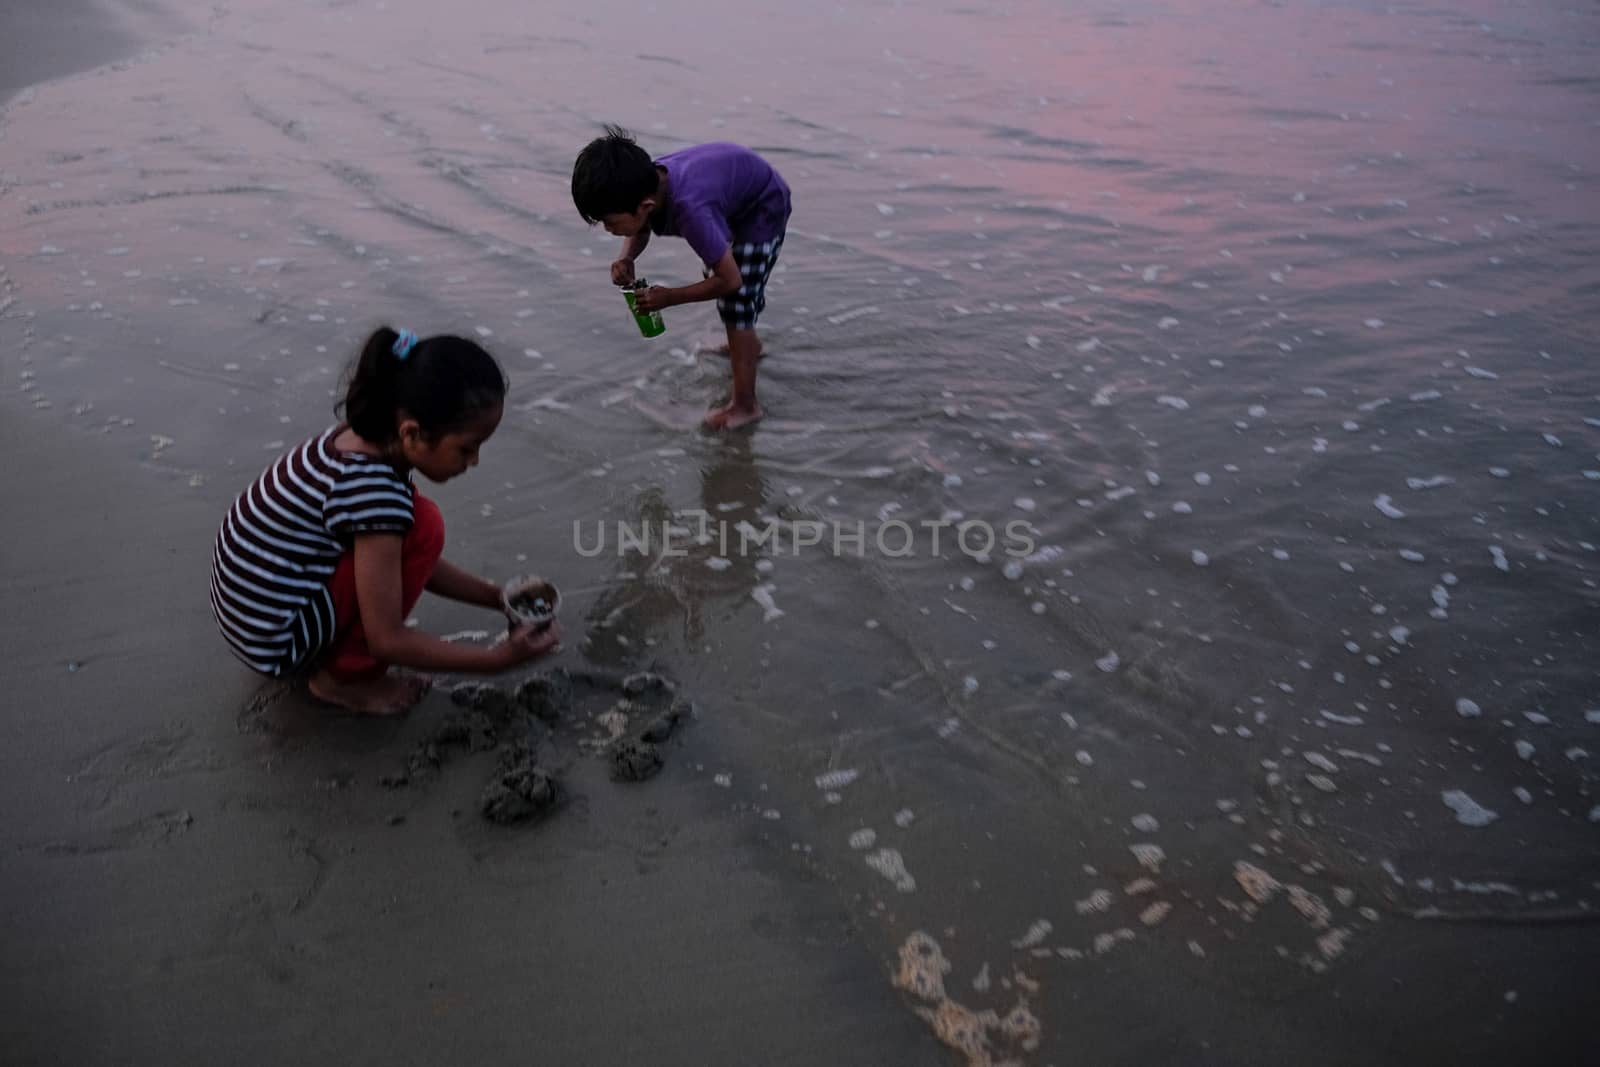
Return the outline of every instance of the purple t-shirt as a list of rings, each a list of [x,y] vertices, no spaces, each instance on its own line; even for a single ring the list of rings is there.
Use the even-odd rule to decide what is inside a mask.
[[[714,267],[733,242],[765,243],[783,235],[790,210],[790,189],[772,166],[750,149],[731,143],[707,143],[672,152],[655,161],[668,172],[668,203],[650,219],[651,230],[656,234],[683,237],[707,267]]]

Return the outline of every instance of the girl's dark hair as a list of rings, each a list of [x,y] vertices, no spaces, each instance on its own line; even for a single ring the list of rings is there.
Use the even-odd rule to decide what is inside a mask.
[[[639,147],[627,131],[615,125],[607,125],[605,135],[590,142],[578,155],[572,175],[572,193],[575,205],[585,221],[593,225],[609,214],[631,213],[659,188],[659,175],[649,154]]]
[[[346,394],[338,409],[358,436],[375,444],[386,444],[396,438],[397,414],[405,411],[431,440],[462,428],[479,414],[502,403],[508,385],[496,360],[475,342],[457,336],[439,335],[416,341],[403,359],[394,352],[399,333],[386,325],[371,334],[350,373]]]

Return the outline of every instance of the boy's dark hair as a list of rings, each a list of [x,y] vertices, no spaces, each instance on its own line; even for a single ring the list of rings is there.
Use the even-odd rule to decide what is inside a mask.
[[[659,175],[653,160],[622,127],[607,124],[605,135],[590,142],[578,155],[572,175],[572,193],[575,205],[585,221],[593,225],[609,214],[630,213],[637,210],[642,201],[656,192],[659,186]]]
[[[338,409],[358,436],[375,444],[387,444],[396,437],[397,414],[403,411],[416,421],[430,441],[462,428],[479,414],[503,403],[508,381],[494,358],[475,342],[457,336],[439,335],[416,341],[402,358],[394,349],[400,334],[384,325],[371,334],[350,374],[346,394]]]

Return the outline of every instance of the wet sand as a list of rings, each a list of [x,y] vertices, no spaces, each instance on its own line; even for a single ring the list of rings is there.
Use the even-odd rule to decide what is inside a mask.
[[[105,438],[55,426],[10,399],[0,401],[1,497],[7,499],[0,640],[6,649],[0,778],[4,975],[0,1059],[8,1063],[275,1063],[289,1046],[303,1062],[921,1064],[939,1053],[861,945],[832,887],[765,835],[759,818],[730,813],[687,740],[649,783],[612,783],[603,759],[574,758],[564,772],[565,804],[545,820],[502,828],[480,819],[477,803],[495,757],[455,753],[436,779],[394,791],[380,784],[420,739],[458,709],[439,691],[407,718],[383,722],[321,716],[291,695],[252,715],[253,678],[229,658],[197,601],[217,509],[182,481],[135,463]]]

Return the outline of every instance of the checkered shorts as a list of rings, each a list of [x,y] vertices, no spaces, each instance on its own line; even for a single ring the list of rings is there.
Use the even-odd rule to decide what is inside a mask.
[[[753,329],[765,305],[765,289],[783,243],[783,235],[763,243],[745,242],[733,242],[731,250],[742,277],[742,286],[734,293],[717,300],[718,313],[724,324],[733,329]]]

